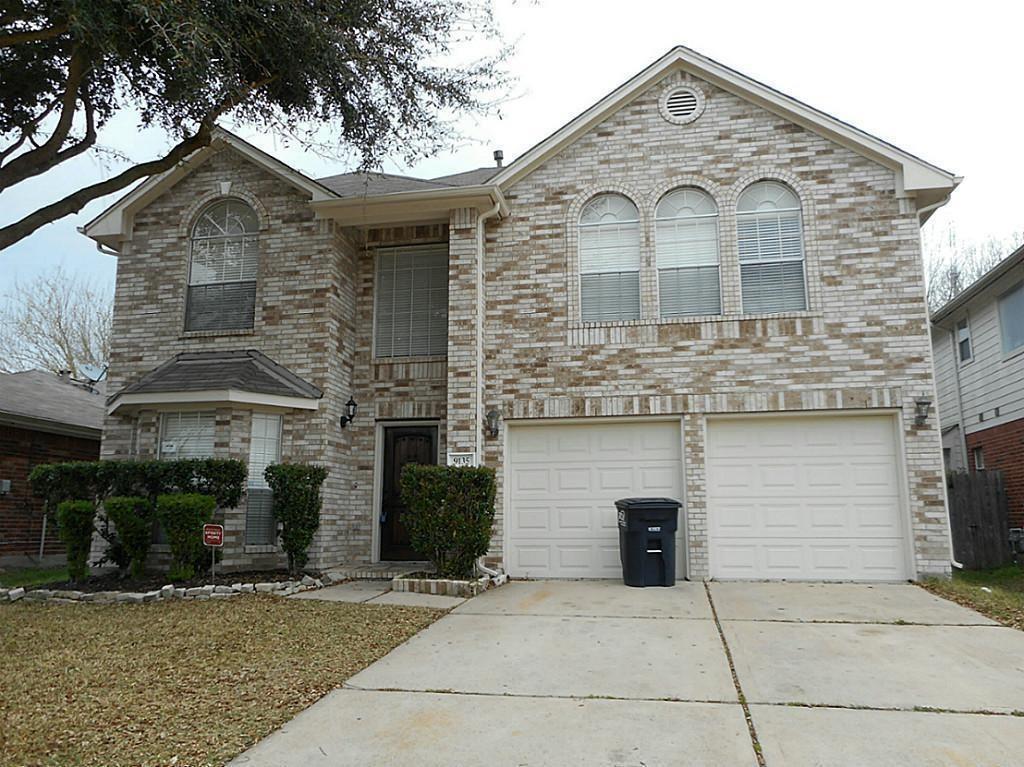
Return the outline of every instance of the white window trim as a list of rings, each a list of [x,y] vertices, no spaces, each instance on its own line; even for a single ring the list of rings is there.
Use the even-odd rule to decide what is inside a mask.
[[[197,457],[193,456],[189,458],[210,458],[215,457],[216,447],[216,412],[212,410],[194,409],[186,409],[182,410],[168,410],[160,413],[159,436],[157,447],[157,458],[164,460],[177,460],[182,459],[177,449],[173,455],[165,455],[164,448],[168,417],[173,416],[179,417],[186,413],[195,413],[201,416],[205,415],[212,417],[213,431],[209,455]]]
[[[976,446],[971,449],[971,456],[974,463],[974,469],[977,471],[982,471],[987,470],[986,466],[983,446]],[[978,460],[979,456],[981,458],[980,465]]]
[[[202,287],[212,285],[243,283],[253,283],[257,281],[257,277],[219,280],[208,282],[193,282],[194,250],[194,244],[198,241],[207,241],[254,238],[256,242],[256,267],[258,272],[260,259],[259,246],[260,233],[259,220],[259,212],[247,201],[238,197],[228,196],[214,199],[207,204],[197,213],[189,231],[189,252],[187,281],[188,287]],[[246,231],[239,235],[211,235],[203,236],[194,234],[202,216],[214,207],[227,202],[237,203],[250,209],[257,221],[257,229],[252,232]]]
[[[1006,362],[1024,354],[1024,344],[1008,351],[1005,349],[1003,341],[1003,319],[1001,309],[1001,303],[1004,298],[1019,289],[1024,291],[1024,281],[1021,281],[1011,286],[1011,287],[997,295],[995,301],[995,320],[998,333],[998,340],[1001,357],[1001,361]]]
[[[957,364],[962,367],[973,362],[975,358],[975,354],[971,324],[969,315],[965,315],[954,322],[953,331],[954,354]],[[962,358],[960,349],[961,337],[961,332],[966,333],[966,339],[969,345],[970,355],[966,360]],[[963,331],[958,327],[962,321],[965,325]]]
[[[643,215],[637,202],[629,195],[616,191],[606,191],[591,195],[580,209],[575,222],[576,227],[577,287],[578,316],[581,324],[589,326],[620,323],[634,323],[644,320],[643,280],[644,265],[643,232]],[[583,223],[581,219],[583,214],[592,203],[602,197],[620,197],[628,201],[636,211],[636,218],[615,222],[615,225],[635,225],[637,232],[637,269],[611,269],[601,270],[584,268],[583,248],[581,230],[614,225],[600,222]],[[584,275],[629,274],[636,272],[638,284],[638,308],[637,317],[628,319],[602,320],[588,320],[583,317],[583,279]]]
[[[739,230],[739,222],[746,217],[753,217],[760,215],[758,211],[741,212],[736,211],[734,215],[737,235],[737,250],[736,257],[738,266],[739,288],[739,295],[742,315],[787,314],[791,312],[806,312],[810,310],[806,244],[806,235],[803,218],[802,207],[774,209],[773,213],[782,213],[795,212],[797,215],[801,238],[801,255],[798,259],[793,257],[773,259],[741,260],[738,253]],[[783,310],[779,312],[748,312],[743,305],[742,266],[747,265],[755,265],[779,263],[798,263],[802,263],[803,275],[804,308],[795,310]]]

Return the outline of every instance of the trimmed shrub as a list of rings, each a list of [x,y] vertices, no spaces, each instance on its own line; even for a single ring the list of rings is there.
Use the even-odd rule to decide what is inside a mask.
[[[70,580],[77,582],[87,577],[88,561],[94,529],[94,521],[96,510],[94,503],[88,500],[68,500],[57,504],[56,511],[59,535],[66,548],[67,563]]]
[[[202,541],[202,526],[210,521],[218,503],[213,496],[194,493],[166,494],[158,496],[156,507],[157,516],[166,533],[171,551],[172,563],[168,576],[173,580],[177,579],[186,580],[192,578],[204,559],[204,547]]]
[[[319,526],[322,502],[321,487],[328,473],[325,467],[308,464],[272,464],[265,469],[264,475],[273,493],[272,507],[275,519],[282,526],[281,543],[287,555],[289,570],[294,574],[306,566],[308,559],[308,549]]]
[[[60,501],[91,498],[99,503],[109,496],[139,496],[147,498],[155,505],[158,495],[174,493],[196,493],[213,496],[221,508],[232,508],[238,505],[246,483],[247,469],[242,461],[225,459],[184,459],[177,460],[72,462],[40,465],[33,470],[29,478],[34,493],[42,498],[48,510],[52,512]]]
[[[495,511],[494,504],[496,491],[494,470],[486,467],[455,467],[409,464],[404,467],[401,476],[401,496],[409,511],[402,520],[408,531],[413,548],[432,562],[441,578],[472,578],[475,561],[488,552]]]
[[[152,503],[148,499],[137,496],[111,496],[104,501],[104,513],[115,526],[117,538],[130,564],[131,576],[136,577],[143,575],[152,537],[154,510]],[[111,559],[115,558],[108,553]]]

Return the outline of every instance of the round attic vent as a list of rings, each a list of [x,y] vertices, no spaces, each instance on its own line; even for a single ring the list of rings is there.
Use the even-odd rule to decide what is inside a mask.
[[[700,90],[689,86],[671,88],[664,95],[661,102],[661,112],[665,119],[676,124],[685,124],[697,120],[704,108],[704,97]]]

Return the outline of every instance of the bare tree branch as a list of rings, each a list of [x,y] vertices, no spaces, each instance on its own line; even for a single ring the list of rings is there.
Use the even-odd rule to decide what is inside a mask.
[[[929,310],[933,313],[965,290],[1017,247],[1024,239],[1024,232],[1018,232],[1002,238],[990,236],[980,241],[967,240],[960,236],[955,225],[948,225],[943,229],[935,231],[927,229],[922,233],[922,245],[926,266],[926,294]]]
[[[112,311],[112,291],[58,268],[27,283],[15,283],[0,310],[0,370],[11,372],[28,369],[69,370],[73,376],[81,377],[83,366],[105,367],[108,361]]]

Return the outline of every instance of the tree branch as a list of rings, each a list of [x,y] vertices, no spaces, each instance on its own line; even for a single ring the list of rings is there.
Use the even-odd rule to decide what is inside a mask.
[[[68,78],[61,101],[61,113],[53,132],[48,140],[36,148],[17,156],[0,169],[0,191],[42,171],[33,171],[38,167],[44,165],[59,153],[72,127],[79,97],[79,92],[86,72],[86,60],[80,49],[76,48],[72,53],[68,69]]]
[[[60,102],[59,98],[50,101],[46,108],[33,118],[22,126],[20,126],[20,134],[19,138],[7,147],[0,151],[0,163],[2,163],[8,156],[12,154],[34,134],[37,127],[56,107]]]
[[[57,37],[68,31],[68,24],[62,24],[39,30],[29,30],[9,33],[0,35],[0,48],[10,47],[19,44],[43,41]]]

